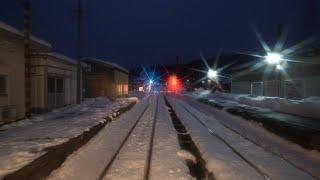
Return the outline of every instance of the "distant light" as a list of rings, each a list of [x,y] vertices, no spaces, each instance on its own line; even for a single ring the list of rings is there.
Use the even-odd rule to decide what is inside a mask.
[[[212,79],[217,77],[218,76],[218,72],[214,70],[210,69],[209,69],[207,73],[208,78]]]
[[[151,85],[155,82],[151,79],[149,81],[150,86]]]
[[[275,65],[279,65],[279,64],[283,59],[281,58],[283,58],[281,54],[273,52],[268,53],[265,57],[265,61],[269,64]]]
[[[169,92],[173,92],[178,93],[181,89],[182,88],[181,83],[178,77],[174,75],[170,75],[167,81],[168,86],[167,84],[167,87]]]
[[[281,70],[280,71],[284,69],[284,68],[281,64],[277,64],[276,67],[277,70]]]

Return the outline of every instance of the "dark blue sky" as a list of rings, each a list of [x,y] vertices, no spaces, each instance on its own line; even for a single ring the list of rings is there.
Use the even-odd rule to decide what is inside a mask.
[[[320,7],[319,0],[82,0],[85,13],[83,28],[83,56],[95,57],[110,60],[128,67],[132,67],[139,64],[171,63],[175,62],[175,58],[178,54],[185,62],[199,56],[200,52],[207,56],[213,56],[221,47],[225,51],[247,50],[260,48],[258,43],[254,36],[250,24],[255,25],[270,42],[276,35],[277,24],[282,23],[289,29],[289,39],[293,42],[301,39],[310,33],[312,22],[312,1],[318,1],[316,7]],[[32,6],[32,33],[52,43],[56,51],[75,58],[75,18],[72,10],[76,8],[76,0],[31,0]],[[1,0],[0,15],[1,20],[21,29],[22,25],[22,7],[14,0]]]

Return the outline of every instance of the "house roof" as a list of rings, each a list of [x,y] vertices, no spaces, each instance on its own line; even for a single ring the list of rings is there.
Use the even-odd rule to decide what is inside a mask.
[[[123,71],[127,73],[129,73],[128,69],[125,68],[115,63],[109,61],[97,59],[95,58],[84,58],[83,60],[90,62],[95,62],[103,64],[109,66],[116,68]]]
[[[77,61],[64,55],[58,53],[54,53],[50,52],[51,53],[41,52],[35,52],[37,53],[32,53],[32,55],[38,56],[36,55],[43,56],[50,56],[66,62],[72,63],[73,64],[77,64]]]
[[[35,52],[30,55],[38,56],[36,55],[41,56],[48,56],[56,58],[60,60],[74,64],[77,64],[77,60],[71,58],[59,53],[53,52],[48,53],[44,52]],[[82,62],[81,61],[81,66],[84,67],[88,66],[87,65],[86,63]]]
[[[22,32],[15,28],[1,21],[0,22],[0,29],[2,29],[9,32],[17,35],[22,37],[24,36],[23,32]],[[30,37],[31,40],[40,44],[46,46],[50,48],[52,48],[52,45],[48,42],[44,40],[39,38],[32,35]]]

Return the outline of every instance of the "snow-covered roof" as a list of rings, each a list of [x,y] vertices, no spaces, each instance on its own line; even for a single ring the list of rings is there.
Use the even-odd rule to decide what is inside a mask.
[[[98,59],[94,58],[85,58],[84,60],[97,62],[103,64],[113,67],[114,67],[127,73],[129,72],[127,69],[115,63],[108,61]]]
[[[32,53],[32,55],[48,56],[50,56],[64,61],[67,62],[74,64],[77,64],[77,61],[64,55],[57,53],[48,53],[42,52],[38,52],[36,53]]]
[[[0,22],[0,29],[2,29],[9,32],[20,36],[24,36],[24,34],[22,32],[15,28],[1,21]],[[52,45],[48,42],[44,40],[39,38],[32,35],[30,37],[31,40],[40,44],[46,46],[50,48],[52,48]]]

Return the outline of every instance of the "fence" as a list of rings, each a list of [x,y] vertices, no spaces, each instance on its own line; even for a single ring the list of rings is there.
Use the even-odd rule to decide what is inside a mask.
[[[264,96],[273,97],[281,97],[282,92],[281,91],[281,82],[278,80],[275,80],[271,81],[264,81],[264,88],[263,86],[264,90],[264,94],[263,94]]]
[[[279,80],[265,81],[250,82],[246,81],[240,82],[233,82],[231,86],[231,92],[238,94],[249,94],[253,96],[260,96],[277,97],[281,97],[289,99],[293,99],[298,100],[313,96],[320,96],[320,76],[313,76],[315,77],[302,78],[292,79],[288,79],[280,81]]]
[[[263,88],[264,90],[263,86],[263,82],[254,82],[252,83],[251,84],[251,95],[254,96],[263,96],[263,90],[264,92]]]
[[[248,80],[248,82],[232,82],[231,88],[231,92],[237,94],[250,94],[251,90],[251,84]]]

